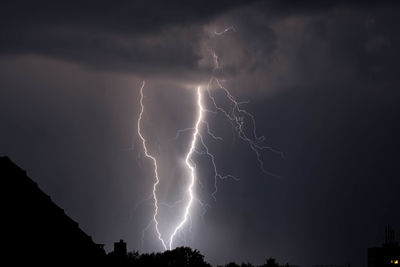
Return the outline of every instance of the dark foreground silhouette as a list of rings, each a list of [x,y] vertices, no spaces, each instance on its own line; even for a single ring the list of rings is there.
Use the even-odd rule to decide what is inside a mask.
[[[174,249],[170,251],[166,251],[162,253],[140,254],[136,251],[125,254],[121,254],[115,245],[114,251],[108,254],[107,256],[110,263],[116,264],[119,266],[153,266],[157,267],[166,266],[183,266],[210,267],[211,265],[204,261],[204,256],[197,250],[193,250],[188,247],[179,247]],[[275,260],[271,258],[266,261],[266,263],[259,266],[266,267],[280,267]],[[227,267],[253,267],[252,263],[243,263],[240,265],[236,263],[232,262],[225,265]],[[122,240],[114,245],[121,244],[124,242]]]
[[[38,187],[36,183],[29,178],[24,170],[15,165],[8,157],[0,157],[0,168],[2,204],[2,223],[3,227],[2,244],[6,246],[2,251],[3,261],[9,266],[153,266],[192,266],[207,267],[212,265],[204,261],[204,256],[197,250],[193,250],[188,247],[181,247],[161,253],[141,254],[137,252],[127,252],[125,242],[121,241],[114,244],[114,251],[109,254],[105,254],[104,245],[94,243],[90,237],[80,229],[78,224],[65,214],[63,209],[59,207]],[[264,266],[274,267],[278,266],[274,260],[270,258]],[[241,266],[234,263],[230,263],[225,266]],[[253,266],[250,264],[242,264],[242,266]]]
[[[101,265],[106,256],[102,245],[95,244],[90,237],[79,228],[78,224],[66,215],[63,210],[51,201],[50,197],[41,191],[35,182],[34,182],[27,176],[25,171],[16,166],[8,157],[0,157],[1,194],[3,198],[2,205],[2,219],[3,229],[2,244],[6,246],[2,251],[2,255],[10,262],[7,266],[39,266],[43,265],[48,266],[52,265],[57,266],[61,265],[66,266],[90,265],[91,266]]]
[[[51,201],[50,197],[40,190],[36,183],[27,176],[26,172],[13,163],[8,157],[0,157],[0,168],[2,207],[2,215],[1,219],[3,228],[1,239],[3,247],[2,252],[2,259],[6,266],[111,266],[176,267],[207,267],[211,265],[204,260],[204,256],[197,250],[186,247],[179,247],[173,250],[161,253],[141,254],[135,251],[127,253],[126,243],[121,240],[114,244],[114,251],[107,254],[104,249],[104,245],[94,243],[90,237],[80,229],[78,224],[66,215],[63,210]],[[389,226],[386,230],[385,242],[382,247],[368,249],[368,267],[393,267],[400,266],[400,248],[395,239],[394,231]],[[281,267],[272,257],[259,267]],[[232,262],[225,265],[227,267],[253,267],[252,263],[245,263],[239,264]],[[327,267],[328,265],[314,265]]]

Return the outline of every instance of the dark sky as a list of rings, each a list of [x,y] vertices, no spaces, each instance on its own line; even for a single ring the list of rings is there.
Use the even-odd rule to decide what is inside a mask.
[[[237,99],[248,102],[244,107],[256,117],[258,134],[266,136],[265,144],[284,153],[284,158],[267,151],[262,152],[265,168],[278,176],[263,174],[248,146],[240,140],[228,122],[219,115],[206,114],[213,132],[223,137],[223,141],[207,140],[222,173],[231,173],[241,179],[220,181],[216,202],[211,197],[213,179],[207,158],[196,156],[197,172],[204,186],[196,185],[196,195],[208,205],[206,214],[196,202],[192,211],[192,222],[178,238],[175,245],[188,245],[200,250],[212,264],[221,264],[231,261],[261,263],[268,257],[275,257],[279,262],[303,265],[322,264],[351,264],[357,266],[366,266],[366,248],[382,244],[384,226],[389,223],[400,232],[400,127],[399,18],[400,6],[393,1],[244,1],[151,1],[2,1],[0,5],[0,155],[6,155],[27,171],[29,176],[97,242],[106,244],[107,251],[112,250],[112,242],[122,239],[128,241],[128,248],[145,252],[162,250],[151,224],[142,240],[142,232],[151,220],[153,209],[150,196],[154,179],[150,161],[144,157],[136,126],[139,111],[139,89],[142,81],[146,80],[143,130],[148,140],[149,150],[159,159],[161,180],[159,194],[161,202],[171,204],[182,198],[187,177],[183,163],[190,135],[171,141],[178,129],[192,127],[196,116],[195,87],[206,84],[213,72],[212,50],[218,55],[221,67],[216,74]],[[160,211],[161,230],[166,234],[180,216],[179,210],[162,204]],[[221,31],[230,26],[236,29],[216,36],[213,31]]]

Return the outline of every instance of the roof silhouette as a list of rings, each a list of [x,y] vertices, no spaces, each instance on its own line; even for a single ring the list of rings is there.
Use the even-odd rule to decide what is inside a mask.
[[[105,254],[104,250],[101,245],[94,243],[89,235],[88,235],[80,229],[78,223],[74,221],[64,213],[64,210],[57,206],[38,186],[38,185],[27,176],[26,172],[13,163],[8,157],[0,157],[0,166],[1,188],[3,201],[2,218],[2,223],[5,234],[2,239],[3,247],[3,254],[12,262],[11,266],[14,266],[26,263],[33,265],[52,265],[56,266],[65,265],[102,265]]]

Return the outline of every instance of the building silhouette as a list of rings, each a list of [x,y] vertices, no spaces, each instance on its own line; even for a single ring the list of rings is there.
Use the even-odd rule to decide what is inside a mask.
[[[400,248],[399,244],[395,241],[395,233],[393,229],[388,225],[385,230],[385,240],[382,246],[380,247],[368,248],[368,267],[391,267],[400,266]]]
[[[93,242],[90,236],[81,230],[78,224],[65,214],[63,209],[57,206],[26,174],[26,172],[13,163],[8,157],[0,157],[1,194],[3,199],[2,220],[3,227],[2,243],[6,247],[2,249],[3,259],[10,266],[68,266],[99,266],[104,265],[105,253],[103,246]]]
[[[118,242],[115,242],[114,245],[114,252],[115,256],[119,258],[123,258],[127,257],[127,245],[122,239]]]

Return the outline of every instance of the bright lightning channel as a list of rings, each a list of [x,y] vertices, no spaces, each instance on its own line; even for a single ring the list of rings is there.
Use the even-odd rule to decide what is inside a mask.
[[[137,124],[138,134],[142,142],[144,151],[146,157],[152,160],[154,168],[155,182],[153,185],[153,189],[152,193],[154,202],[154,206],[155,210],[154,212],[153,219],[158,238],[162,244],[162,245],[166,251],[167,247],[164,240],[162,238],[160,231],[159,231],[157,218],[158,212],[158,201],[156,192],[158,184],[160,182],[158,174],[158,169],[157,162],[156,158],[148,153],[148,150],[146,145],[146,141],[142,134],[141,129],[141,124],[142,116],[144,112],[143,95],[143,89],[145,85],[145,81],[144,80],[140,89],[140,103],[141,109],[138,120]]]
[[[160,181],[158,171],[157,161],[155,157],[149,154],[146,144],[146,140],[143,135],[141,131],[141,124],[142,116],[144,112],[143,95],[143,89],[145,85],[144,80],[140,89],[140,102],[141,110],[139,116],[137,128],[138,130],[138,134],[142,142],[143,147],[146,157],[152,160],[154,168],[155,182],[153,185],[153,191],[154,209],[153,219],[158,238],[162,245],[165,250],[172,249],[174,238],[179,231],[185,224],[187,222],[190,215],[190,210],[194,199],[193,188],[195,184],[196,176],[195,167],[191,159],[192,155],[195,151],[197,140],[199,135],[199,131],[200,125],[203,121],[203,114],[204,110],[202,100],[201,87],[197,87],[197,103],[199,112],[197,120],[194,128],[189,128],[194,130],[192,137],[190,148],[187,154],[185,159],[185,163],[189,171],[190,177],[190,182],[188,186],[187,190],[189,197],[189,201],[187,202],[182,220],[179,223],[175,228],[172,234],[169,239],[169,246],[167,247],[166,243],[162,237],[158,227],[158,222],[157,218],[159,206],[156,191],[157,191],[157,187]]]
[[[177,226],[174,230],[170,238],[169,249],[172,249],[173,240],[178,231],[180,230],[187,221],[190,211],[194,197],[193,194],[193,189],[196,177],[195,171],[195,167],[191,161],[191,157],[195,150],[198,134],[199,136],[199,127],[203,117],[203,113],[204,107],[203,109],[201,89],[199,86],[197,89],[197,103],[199,112],[192,137],[191,145],[185,159],[185,162],[190,172],[190,183],[187,190],[189,194],[189,200],[186,206],[183,218],[181,222]]]

